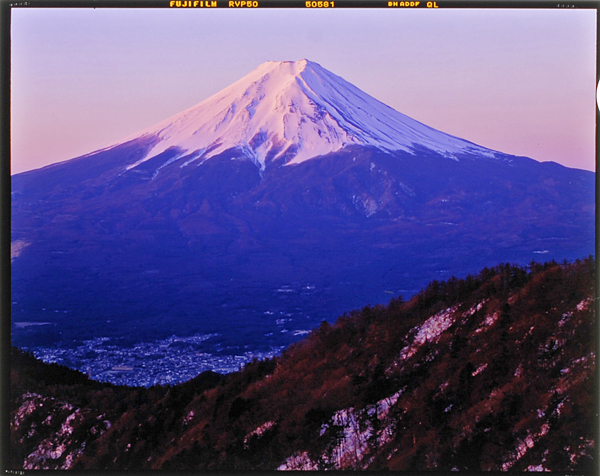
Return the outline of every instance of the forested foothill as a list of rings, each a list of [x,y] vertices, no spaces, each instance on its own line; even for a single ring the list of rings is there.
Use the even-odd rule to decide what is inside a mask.
[[[144,388],[121,387],[93,381],[69,368],[45,364],[15,348],[12,353],[10,404],[10,469],[197,470],[226,469],[355,469],[501,471],[543,470],[584,473],[597,471],[596,423],[596,383],[595,260],[591,257],[571,263],[532,263],[527,267],[503,264],[466,277],[433,282],[410,299],[394,298],[386,305],[371,306],[343,315],[333,324],[324,322],[306,337],[273,359],[251,362],[237,372],[225,375],[206,372],[181,385]]]

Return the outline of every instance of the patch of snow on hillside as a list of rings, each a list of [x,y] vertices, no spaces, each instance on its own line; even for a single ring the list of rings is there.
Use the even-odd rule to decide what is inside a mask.
[[[355,413],[353,408],[338,411],[334,416],[332,423],[343,428],[343,434],[327,459],[334,464],[335,469],[351,468],[358,469],[357,466],[364,457],[367,447],[369,438],[372,436],[372,429],[371,425],[361,424],[360,413]]]
[[[10,425],[12,430],[17,429],[27,416],[34,412],[37,408],[43,406],[43,397],[36,393],[29,393],[29,392],[23,395],[23,403],[15,413]]]
[[[402,389],[391,396],[383,399],[377,402],[373,405],[367,406],[367,414],[370,416],[376,415],[378,419],[382,419],[386,417],[390,410],[393,405],[395,405],[403,391]]]
[[[72,424],[76,419],[81,420],[81,410],[76,408],[76,411],[68,416],[62,424],[59,431],[47,438],[41,441],[37,448],[26,457],[23,463],[23,468],[32,470],[39,469],[50,469],[53,467],[48,465],[47,460],[56,460],[60,458],[72,442],[67,439],[73,432],[73,428]]]
[[[203,148],[190,154],[189,158],[182,164],[181,163],[180,168],[182,168],[197,160],[202,158],[204,153],[206,152],[206,148]]]
[[[485,363],[479,367],[471,374],[473,377],[478,375],[482,372],[488,367],[488,363]]]
[[[528,450],[533,448],[538,440],[547,434],[549,430],[549,426],[546,422],[540,429],[539,433],[529,434],[523,439],[517,439],[518,443],[517,446],[507,461],[503,463],[502,467],[502,471],[507,471],[520,459],[526,454]]]
[[[58,401],[51,397],[41,397],[39,394],[24,394],[24,406],[15,414],[20,425],[24,420],[18,420],[32,408],[31,403],[36,408],[43,407],[44,412],[55,417],[45,419],[43,425],[50,426],[50,430],[43,430],[44,434],[50,433],[48,437],[39,442],[35,448],[30,449],[23,462],[23,468],[32,470],[45,469],[71,469],[79,456],[83,453],[86,443],[85,441],[73,439],[75,428],[83,422],[84,416],[89,410],[74,409],[69,403]],[[95,440],[100,437],[111,427],[110,422],[106,420],[102,421],[103,415],[99,415],[95,418],[98,422],[87,430],[88,435],[93,435]],[[33,422],[27,438],[35,437],[38,432]],[[66,411],[72,412],[63,420],[57,416]],[[58,461],[64,457],[64,461]],[[80,434],[80,438],[84,437]]]
[[[550,470],[546,468],[542,465],[541,464],[539,465],[529,465],[525,470],[525,471],[530,472],[549,472]]]
[[[251,432],[246,435],[244,439],[244,447],[248,449],[248,442],[252,437],[256,437],[261,438],[264,433],[272,428],[277,424],[273,421],[268,421],[261,425]]]
[[[185,416],[183,420],[183,424],[184,426],[188,425],[190,421],[194,418],[195,414],[196,413],[192,410],[190,410],[190,412]]]
[[[428,319],[418,328],[412,330],[418,329],[411,345],[407,346],[401,350],[398,361],[402,361],[407,359],[414,355],[420,346],[429,341],[433,341],[451,326],[455,321],[454,314],[457,308],[455,306],[444,310]]]
[[[287,459],[284,464],[280,465],[276,470],[285,471],[315,471],[319,469],[317,464],[311,460],[307,452],[303,452],[292,456]]]
[[[176,155],[176,156],[168,160],[156,169],[151,179],[152,180],[154,180],[158,174],[160,170],[168,165],[169,165],[177,160],[182,157],[180,155]]]
[[[467,315],[472,316],[477,312],[482,309],[484,304],[485,304],[485,301],[483,301],[470,308],[466,313]]]
[[[438,337],[443,332],[449,328],[454,322],[454,318],[453,314],[456,310],[456,306],[445,310],[433,316],[425,321],[418,332],[414,339],[414,345],[421,345],[428,341],[431,341]]]
[[[390,410],[396,403],[404,390],[400,390],[389,397],[380,400],[373,405],[369,405],[363,410],[356,410],[352,407],[335,412],[328,423],[322,425],[319,436],[322,437],[329,429],[339,431],[332,445],[315,461],[311,460],[306,452],[297,454],[287,459],[283,464],[278,467],[279,470],[315,470],[323,467],[337,469],[365,469],[373,459],[369,457],[372,444],[377,449],[391,440],[395,430],[392,421],[387,418]],[[375,430],[372,423],[375,418],[380,421],[379,430]]]
[[[479,333],[493,325],[498,319],[500,315],[499,311],[497,311],[491,315],[486,316],[485,320],[482,324],[482,326],[475,330],[475,334]]]
[[[586,299],[577,304],[576,309],[579,311],[587,310],[589,307],[589,306],[593,300],[592,298],[587,298],[589,299]]]

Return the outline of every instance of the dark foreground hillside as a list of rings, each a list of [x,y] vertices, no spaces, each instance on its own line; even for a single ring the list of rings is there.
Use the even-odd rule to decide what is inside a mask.
[[[340,318],[334,325],[324,324],[275,359],[250,363],[241,371],[223,376],[207,372],[184,384],[171,387],[127,388],[94,382],[68,368],[38,362],[31,356],[14,349],[11,376],[11,469],[41,469],[277,469],[514,470],[593,472],[597,467],[595,388],[595,261],[591,258],[570,264],[533,264],[527,269],[505,264],[466,278],[433,283],[407,302],[394,298],[387,306],[368,307]]]

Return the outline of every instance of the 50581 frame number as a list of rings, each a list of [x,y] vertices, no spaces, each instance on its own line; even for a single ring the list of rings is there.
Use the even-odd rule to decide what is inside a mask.
[[[308,8],[334,8],[334,1],[328,1],[324,0],[314,1],[307,0],[304,5]]]

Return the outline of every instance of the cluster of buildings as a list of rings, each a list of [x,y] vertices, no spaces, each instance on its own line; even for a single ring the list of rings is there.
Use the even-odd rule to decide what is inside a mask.
[[[101,337],[86,341],[77,347],[71,348],[61,347],[26,349],[32,351],[36,357],[48,363],[57,363],[77,369],[95,380],[130,386],[172,385],[186,381],[207,370],[222,373],[227,373],[236,371],[255,358],[259,360],[272,357],[280,352],[283,348],[273,348],[265,352],[241,352],[237,354],[221,352],[213,354],[199,351],[197,344],[217,335],[210,334],[187,337],[178,337],[174,336],[155,342],[142,342],[130,347],[120,347],[111,342],[111,338]]]

